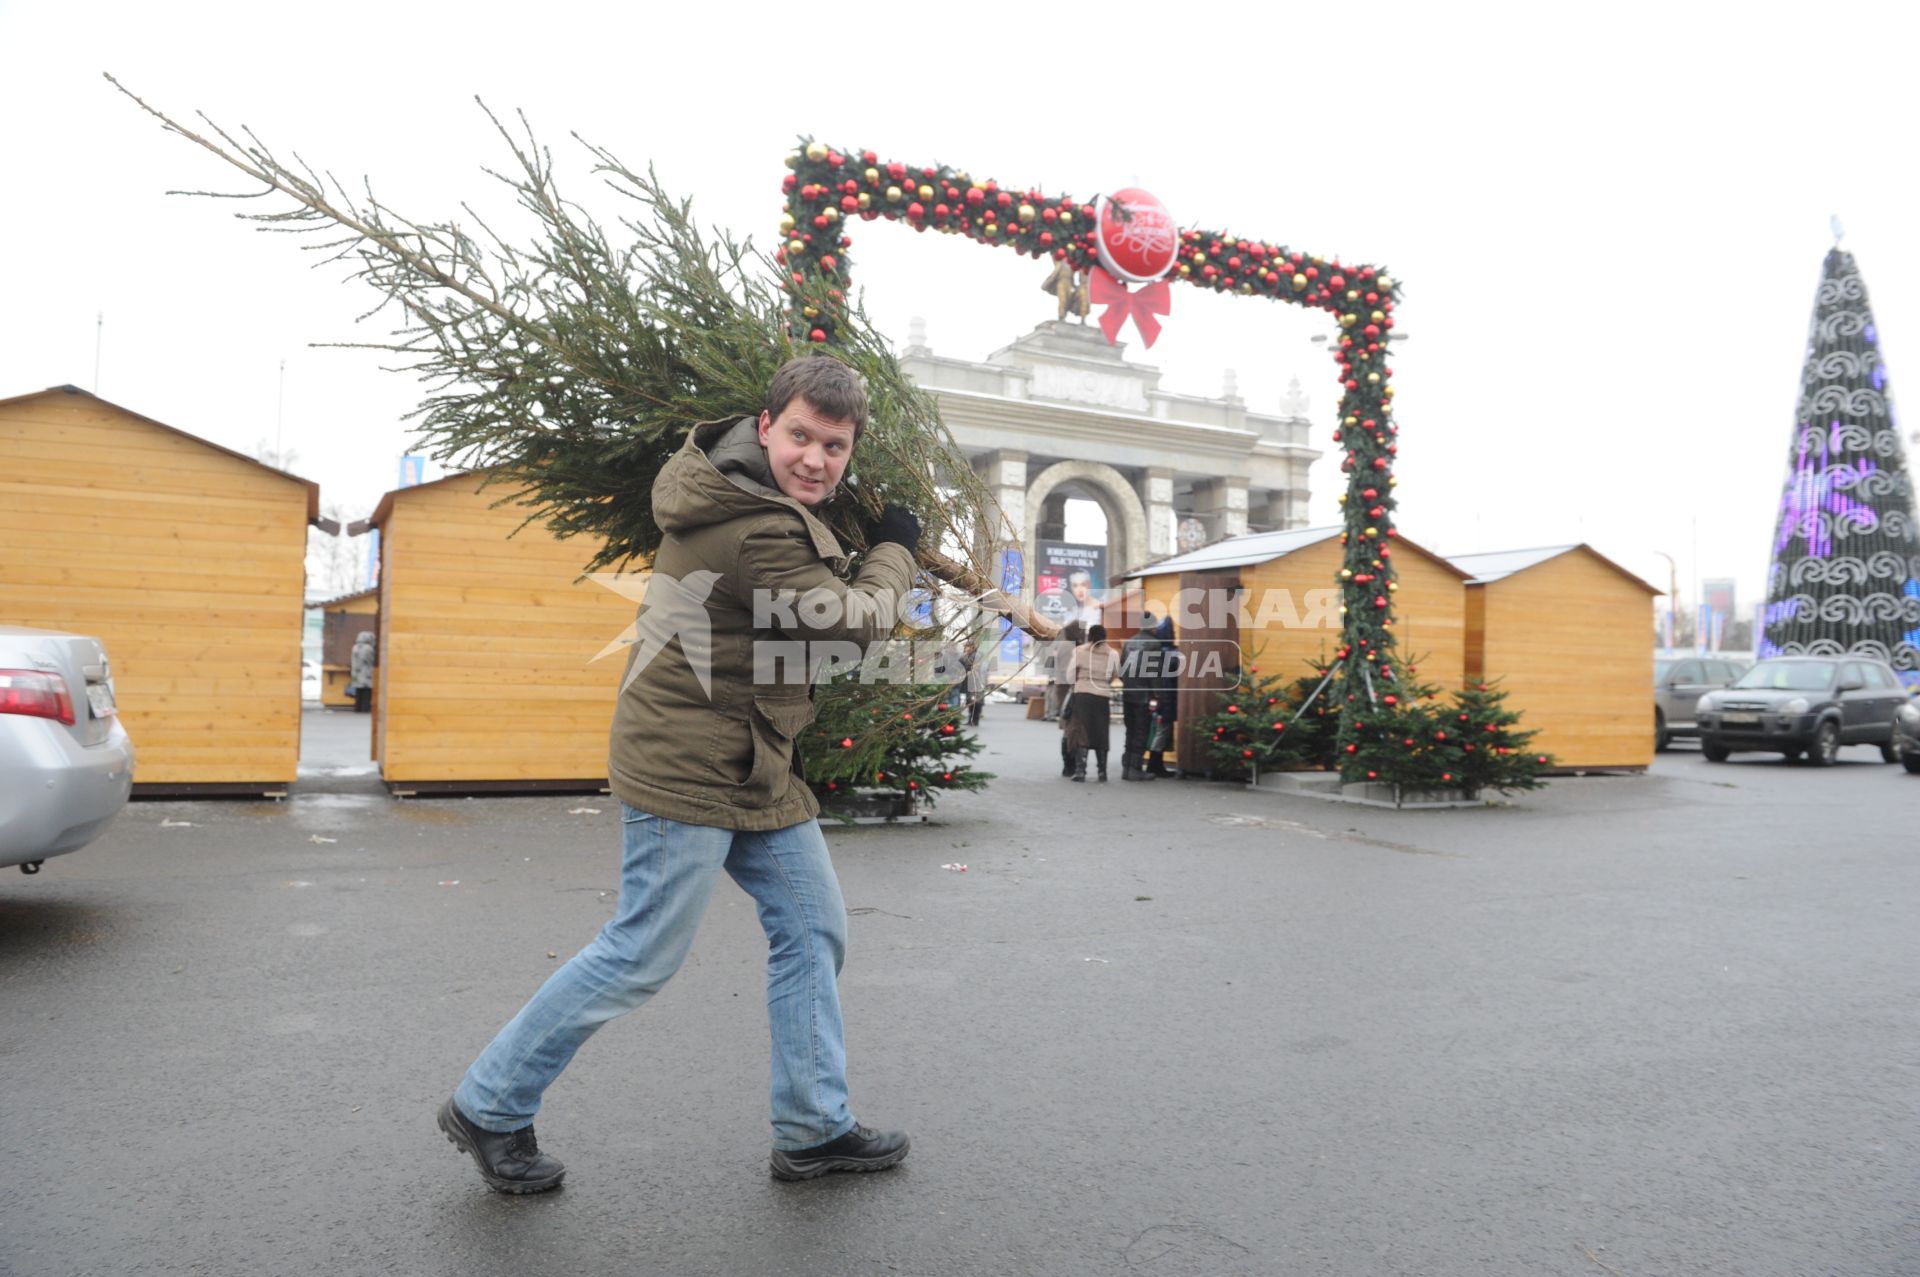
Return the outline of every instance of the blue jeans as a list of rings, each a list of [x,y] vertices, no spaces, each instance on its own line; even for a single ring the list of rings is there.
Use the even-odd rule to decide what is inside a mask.
[[[769,832],[736,831],[672,821],[621,804],[624,839],[621,893],[615,913],[592,942],[556,971],[474,1062],[455,1092],[456,1105],[479,1127],[498,1133],[530,1124],[545,1092],[588,1038],[605,1023],[645,1002],[666,983],[685,959],[721,868],[755,899],[769,946],[767,994],[772,1047],[770,1100],[774,1147],[792,1152],[836,1139],[852,1128],[845,1077],[845,1050],[837,983],[846,943],[846,909],[817,820]]]

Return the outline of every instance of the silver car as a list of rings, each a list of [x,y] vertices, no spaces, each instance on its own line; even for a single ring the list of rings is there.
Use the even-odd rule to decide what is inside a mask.
[[[0,625],[0,866],[19,865],[24,873],[35,873],[46,858],[76,850],[95,839],[127,802],[133,781],[134,749],[118,719],[111,670],[102,644],[92,637]]]
[[[1655,750],[1664,751],[1672,738],[1697,736],[1699,732],[1695,717],[1696,704],[1704,693],[1728,686],[1745,672],[1747,663],[1718,656],[1661,658],[1655,659]]]

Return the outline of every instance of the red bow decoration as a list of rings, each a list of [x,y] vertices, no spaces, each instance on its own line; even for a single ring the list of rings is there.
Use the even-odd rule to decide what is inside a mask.
[[[1158,317],[1170,313],[1170,290],[1165,279],[1146,284],[1137,292],[1130,292],[1127,285],[1096,265],[1091,271],[1089,295],[1092,304],[1108,307],[1099,318],[1099,324],[1108,341],[1114,343],[1123,324],[1131,318],[1146,346],[1150,347],[1158,337],[1161,327]]]

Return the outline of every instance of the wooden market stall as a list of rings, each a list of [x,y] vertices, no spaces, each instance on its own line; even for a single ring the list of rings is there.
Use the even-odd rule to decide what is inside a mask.
[[[321,668],[322,680],[320,704],[334,708],[350,708],[355,700],[347,689],[351,679],[351,651],[360,632],[378,633],[379,591],[375,588],[360,591],[312,605],[322,612]]]
[[[136,748],[135,793],[282,793],[296,777],[300,739],[303,596],[308,525],[319,521],[317,485],[68,385],[0,401],[0,622],[93,635],[103,641],[111,662],[120,716]]]
[[[1337,650],[1342,632],[1338,576],[1343,560],[1339,526],[1247,534],[1148,565],[1128,578],[1129,612],[1139,607],[1161,617],[1174,607],[1176,641],[1236,645],[1263,673],[1306,674],[1313,663]],[[1466,572],[1402,537],[1390,541],[1400,589],[1395,594],[1395,630],[1400,654],[1416,664],[1419,677],[1449,691],[1461,683],[1466,669]],[[1242,590],[1249,627],[1238,626],[1236,616],[1209,617],[1191,613],[1184,624],[1176,603],[1182,590]],[[1211,692],[1182,692],[1177,739],[1183,766],[1202,767],[1198,722],[1213,709]]]
[[[1661,591],[1583,544],[1457,556],[1451,561],[1472,576],[1467,589],[1467,675],[1474,680],[1497,678],[1509,694],[1507,704],[1522,714],[1521,727],[1539,731],[1532,745],[1555,758],[1559,769],[1647,767],[1653,756],[1651,600]]]
[[[388,492],[364,526],[378,529],[380,559],[374,749],[385,782],[395,794],[604,787],[611,718],[626,656],[621,640],[633,623],[646,576],[631,569],[613,587],[579,577],[594,548],[584,539],[559,540],[537,523],[522,527],[527,513],[506,483],[483,488],[477,472]]]

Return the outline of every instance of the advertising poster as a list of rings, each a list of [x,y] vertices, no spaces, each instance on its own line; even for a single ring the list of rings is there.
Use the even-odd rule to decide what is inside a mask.
[[[1041,540],[1036,543],[1035,581],[1035,611],[1061,625],[1077,619],[1086,625],[1102,620],[1101,602],[1106,598],[1107,578],[1107,550],[1105,546]]]

